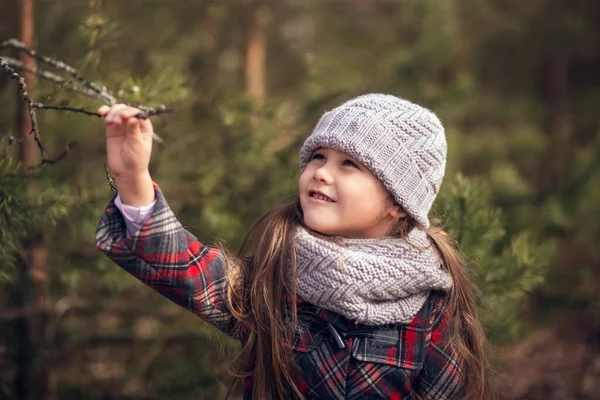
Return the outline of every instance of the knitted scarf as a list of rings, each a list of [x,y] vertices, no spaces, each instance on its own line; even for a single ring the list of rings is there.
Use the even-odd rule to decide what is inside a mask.
[[[451,288],[452,282],[450,275],[441,268],[442,263],[437,252],[424,231],[414,228],[408,236],[407,240],[390,237],[374,239],[349,239],[335,236],[334,241],[325,240],[311,234],[302,227],[296,231],[297,293],[305,300],[319,307],[336,312],[350,320],[368,325],[411,322],[426,300],[430,290],[434,289],[447,290]]]

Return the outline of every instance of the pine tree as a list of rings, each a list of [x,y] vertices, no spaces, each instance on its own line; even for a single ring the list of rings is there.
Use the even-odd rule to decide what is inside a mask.
[[[505,214],[500,208],[493,206],[490,197],[490,189],[481,179],[467,178],[461,174],[458,174],[445,184],[435,206],[435,211],[451,236],[455,239],[478,293],[478,300],[482,321],[488,332],[489,339],[497,343],[506,343],[519,337],[533,327],[521,318],[527,310],[523,305],[529,294],[544,283],[550,258],[552,254],[550,246],[541,244],[527,230],[507,237]]]

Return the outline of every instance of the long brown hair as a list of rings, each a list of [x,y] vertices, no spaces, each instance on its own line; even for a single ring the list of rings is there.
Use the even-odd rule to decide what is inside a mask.
[[[227,302],[234,316],[246,332],[242,349],[234,361],[233,375],[240,379],[251,375],[253,383],[252,400],[266,400],[285,399],[292,391],[300,398],[304,397],[296,384],[299,372],[294,362],[293,350],[291,346],[296,319],[296,256],[293,242],[295,229],[299,226],[304,226],[300,201],[273,209],[259,219],[250,231],[243,244],[238,257],[226,254],[228,291]],[[460,367],[465,378],[465,398],[472,400],[486,400],[489,394],[487,374],[486,340],[485,333],[479,319],[474,291],[455,241],[440,227],[436,226],[426,230],[433,244],[438,250],[453,281],[453,286],[446,298],[445,313],[451,333],[448,344],[461,361]],[[405,238],[417,224],[409,215],[400,214],[393,223],[392,236]]]

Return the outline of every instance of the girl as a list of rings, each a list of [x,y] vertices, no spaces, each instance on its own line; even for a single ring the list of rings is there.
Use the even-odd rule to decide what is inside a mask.
[[[351,100],[324,114],[300,150],[299,198],[296,202],[270,211],[253,226],[238,256],[204,245],[182,227],[148,172],[153,132],[150,121],[135,118],[138,110],[124,105],[102,106],[98,112],[106,118],[108,162],[120,192],[107,207],[97,229],[97,244],[112,260],[150,287],[241,341],[242,349],[237,361],[237,376],[245,378],[244,399],[483,399],[487,397],[485,335],[479,321],[471,285],[453,241],[441,228],[431,226],[427,216],[444,177],[447,148],[444,129],[434,113],[418,105],[390,95],[368,94]]]

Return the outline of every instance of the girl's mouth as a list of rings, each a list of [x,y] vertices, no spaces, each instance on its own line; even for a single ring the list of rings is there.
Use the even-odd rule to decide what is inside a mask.
[[[327,196],[321,193],[314,191],[309,191],[309,197],[316,200],[328,202],[336,202]]]

